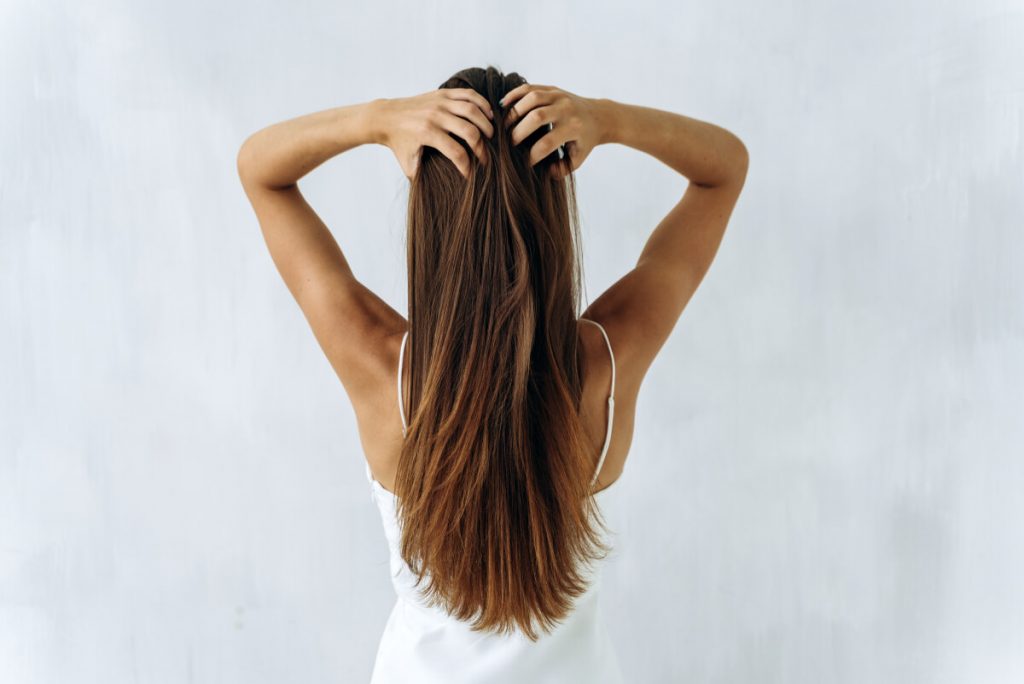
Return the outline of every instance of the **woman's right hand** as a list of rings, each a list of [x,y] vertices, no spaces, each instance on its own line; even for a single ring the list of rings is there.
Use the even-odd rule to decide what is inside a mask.
[[[601,141],[602,134],[595,101],[552,86],[526,83],[520,85],[508,92],[499,103],[504,110],[505,126],[512,126],[511,139],[516,146],[541,127],[550,124],[550,130],[533,145],[529,153],[529,162],[532,167],[564,144],[574,171],[579,168],[595,146]],[[567,172],[564,158],[550,168],[554,178],[564,178]]]
[[[407,178],[412,179],[415,175],[421,159],[423,147],[435,148],[450,160],[465,178],[471,169],[469,156],[453,136],[458,136],[469,146],[482,162],[486,162],[486,148],[481,136],[491,137],[494,132],[493,114],[487,100],[475,90],[468,88],[441,88],[413,96],[375,100],[377,115],[374,120],[377,127],[377,141],[391,149]]]

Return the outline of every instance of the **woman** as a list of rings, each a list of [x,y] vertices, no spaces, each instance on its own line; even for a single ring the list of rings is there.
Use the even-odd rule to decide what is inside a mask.
[[[595,562],[609,553],[600,504],[623,470],[632,435],[635,405],[641,381],[709,267],[745,180],[747,151],[737,136],[717,126],[666,111],[575,94],[490,68],[461,70],[433,92],[328,109],[270,126],[248,137],[238,155],[238,172],[273,259],[354,405],[366,458],[368,484],[380,510],[391,551],[392,580],[398,594],[376,656],[373,682],[622,682],[612,645],[597,610]],[[409,322],[357,280],[332,235],[300,194],[296,181],[332,156],[369,142],[389,146],[410,182],[407,249]],[[651,155],[689,179],[683,196],[653,231],[633,268],[578,316],[581,260],[573,174],[597,144],[621,143]]]

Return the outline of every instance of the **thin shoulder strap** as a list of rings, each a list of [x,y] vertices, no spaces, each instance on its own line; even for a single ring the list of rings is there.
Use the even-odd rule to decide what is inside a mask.
[[[399,411],[402,423],[403,438],[406,434],[407,426],[405,416],[403,400],[402,373],[404,354],[409,331],[408,330],[404,333],[401,345],[398,365],[397,384],[397,390]]]
[[[616,374],[614,353],[608,336],[603,326],[599,323],[590,319],[581,318],[580,320],[585,320],[596,325],[601,331],[609,351],[611,362],[611,386],[609,396],[607,400],[608,406],[608,417],[605,440],[597,466],[590,482],[591,486],[596,482],[609,448],[613,425],[615,384]]]

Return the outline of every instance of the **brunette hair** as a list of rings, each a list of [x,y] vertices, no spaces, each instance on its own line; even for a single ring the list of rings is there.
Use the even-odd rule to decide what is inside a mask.
[[[464,178],[448,157],[426,146],[410,186],[407,244],[409,331],[405,356],[409,369],[408,387],[403,387],[409,420],[394,484],[401,530],[401,554],[415,574],[422,598],[482,632],[508,633],[517,629],[536,642],[535,622],[547,633],[571,612],[575,601],[589,586],[591,562],[606,557],[609,550],[600,531],[606,526],[591,495],[591,478],[598,458],[579,416],[584,359],[578,333],[582,254],[573,172],[566,148],[530,167],[529,148],[549,130],[544,125],[518,145],[513,145],[498,100],[526,79],[491,67],[463,69],[444,82],[440,88],[473,88],[491,103],[495,135],[484,139],[488,161],[482,164],[462,140],[471,161],[471,172]],[[557,179],[548,167],[564,162],[564,176]]]

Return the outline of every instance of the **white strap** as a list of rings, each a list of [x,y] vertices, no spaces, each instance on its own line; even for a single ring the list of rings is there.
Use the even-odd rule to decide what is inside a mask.
[[[614,412],[614,400],[616,372],[614,355],[609,338],[603,326],[599,323],[590,319],[580,318],[596,325],[601,331],[609,351],[612,371],[611,376],[611,385],[610,394],[607,400],[608,406],[608,419],[604,443],[599,460],[591,481],[591,486],[596,482],[609,448],[613,426]]]
[[[400,354],[398,366],[397,387],[398,403],[402,426],[403,437],[405,436],[407,427],[404,412],[402,384],[402,371],[405,348],[409,330],[404,333],[400,350]]]
[[[612,372],[611,377],[610,397],[613,398],[615,393],[615,382],[616,376],[615,359],[610,340],[603,326],[599,323],[590,319],[581,319],[595,324],[600,330],[606,342],[610,355]]]

